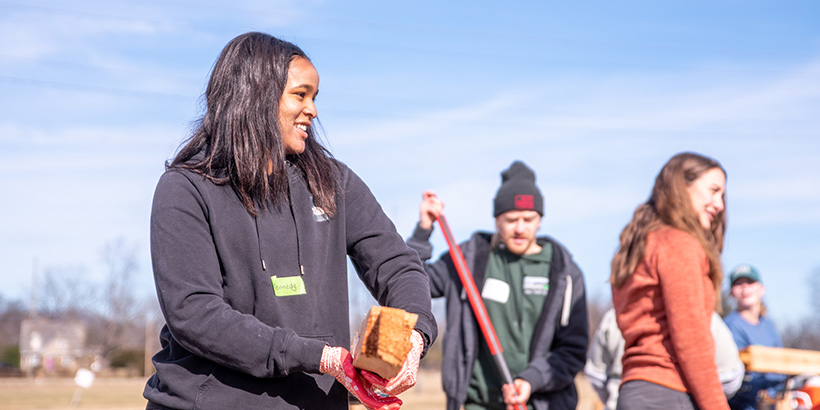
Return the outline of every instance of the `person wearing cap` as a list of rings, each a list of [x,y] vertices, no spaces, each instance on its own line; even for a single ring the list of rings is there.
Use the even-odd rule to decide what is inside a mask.
[[[724,319],[732,333],[738,348],[742,350],[751,345],[756,345],[772,347],[782,347],[782,339],[774,324],[766,314],[766,308],[762,300],[765,290],[759,271],[754,267],[748,264],[743,264],[734,268],[730,275],[730,293],[734,300],[736,307]],[[729,402],[730,406],[733,410],[752,410],[757,408],[757,400],[759,391],[763,389],[772,389],[770,395],[774,394],[776,387],[786,380],[784,375],[768,373],[747,372],[740,389]]]
[[[429,277],[432,298],[445,297],[447,318],[443,349],[442,382],[447,398],[447,410],[510,409],[519,404],[531,409],[575,409],[578,397],[574,384],[574,376],[583,369],[588,342],[588,323],[583,275],[567,249],[550,236],[536,236],[543,216],[543,196],[536,185],[534,172],[521,161],[515,161],[501,175],[502,182],[494,199],[495,232],[476,232],[466,241],[459,245],[481,295],[502,347],[504,357],[514,380],[513,385],[503,385],[463,288],[450,255],[446,252],[435,262],[430,263],[433,249],[429,241],[435,219],[443,213],[443,204],[431,190],[423,193],[419,222],[407,244],[419,253]]]

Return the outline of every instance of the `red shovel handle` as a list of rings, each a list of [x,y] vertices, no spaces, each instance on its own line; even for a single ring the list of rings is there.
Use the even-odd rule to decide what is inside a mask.
[[[512,377],[506,362],[503,356],[503,350],[497,336],[482,299],[470,271],[457,243],[456,243],[445,217],[441,214],[435,218],[441,227],[448,245],[450,255],[453,261],[472,308],[490,351],[497,368],[505,384],[513,384]],[[526,410],[522,405],[516,404],[515,409]]]

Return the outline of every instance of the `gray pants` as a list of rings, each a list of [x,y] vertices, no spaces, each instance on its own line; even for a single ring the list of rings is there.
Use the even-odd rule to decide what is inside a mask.
[[[691,395],[650,382],[639,380],[634,380],[624,383],[620,388],[620,392],[618,397],[617,406],[617,410],[696,410],[698,409]]]

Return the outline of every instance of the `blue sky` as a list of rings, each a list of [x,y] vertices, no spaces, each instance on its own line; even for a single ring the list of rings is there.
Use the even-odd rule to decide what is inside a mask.
[[[0,216],[0,273],[3,298],[28,298],[32,272],[62,272],[79,280],[102,281],[104,269],[100,254],[104,244],[121,237],[138,249],[137,289],[146,295],[153,294],[148,237],[148,221],[153,190],[165,160],[172,156],[200,113],[201,96],[214,60],[228,40],[247,31],[263,31],[298,44],[310,55],[322,78],[317,106],[329,149],[367,182],[404,237],[411,233],[423,189],[435,189],[446,205],[447,216],[457,237],[466,238],[473,229],[492,229],[491,200],[500,181],[499,172],[519,158],[535,170],[546,201],[542,233],[556,237],[570,249],[585,274],[589,296],[608,295],[608,268],[619,234],[635,207],[646,199],[659,168],[678,151],[695,151],[717,158],[728,171],[728,230],[723,260],[726,269],[747,261],[762,271],[770,311],[780,325],[811,312],[807,276],[820,265],[820,1],[726,1],[450,2],[316,1],[17,1],[0,1],[0,170],[4,177]],[[436,252],[446,250],[441,234],[434,234]]]

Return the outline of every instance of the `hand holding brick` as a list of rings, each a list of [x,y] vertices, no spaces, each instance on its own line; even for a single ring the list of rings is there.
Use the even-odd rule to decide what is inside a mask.
[[[369,410],[399,410],[402,404],[401,400],[394,397],[380,397],[374,392],[370,384],[359,372],[353,365],[352,357],[347,349],[340,347],[335,347],[325,346],[320,363],[320,372],[332,375],[338,381]]]
[[[424,339],[418,331],[412,330],[410,338],[412,347],[399,373],[390,380],[386,380],[374,373],[364,370],[361,372],[364,378],[375,388],[390,396],[396,396],[409,389],[416,384],[418,369],[421,355],[424,345]]]

